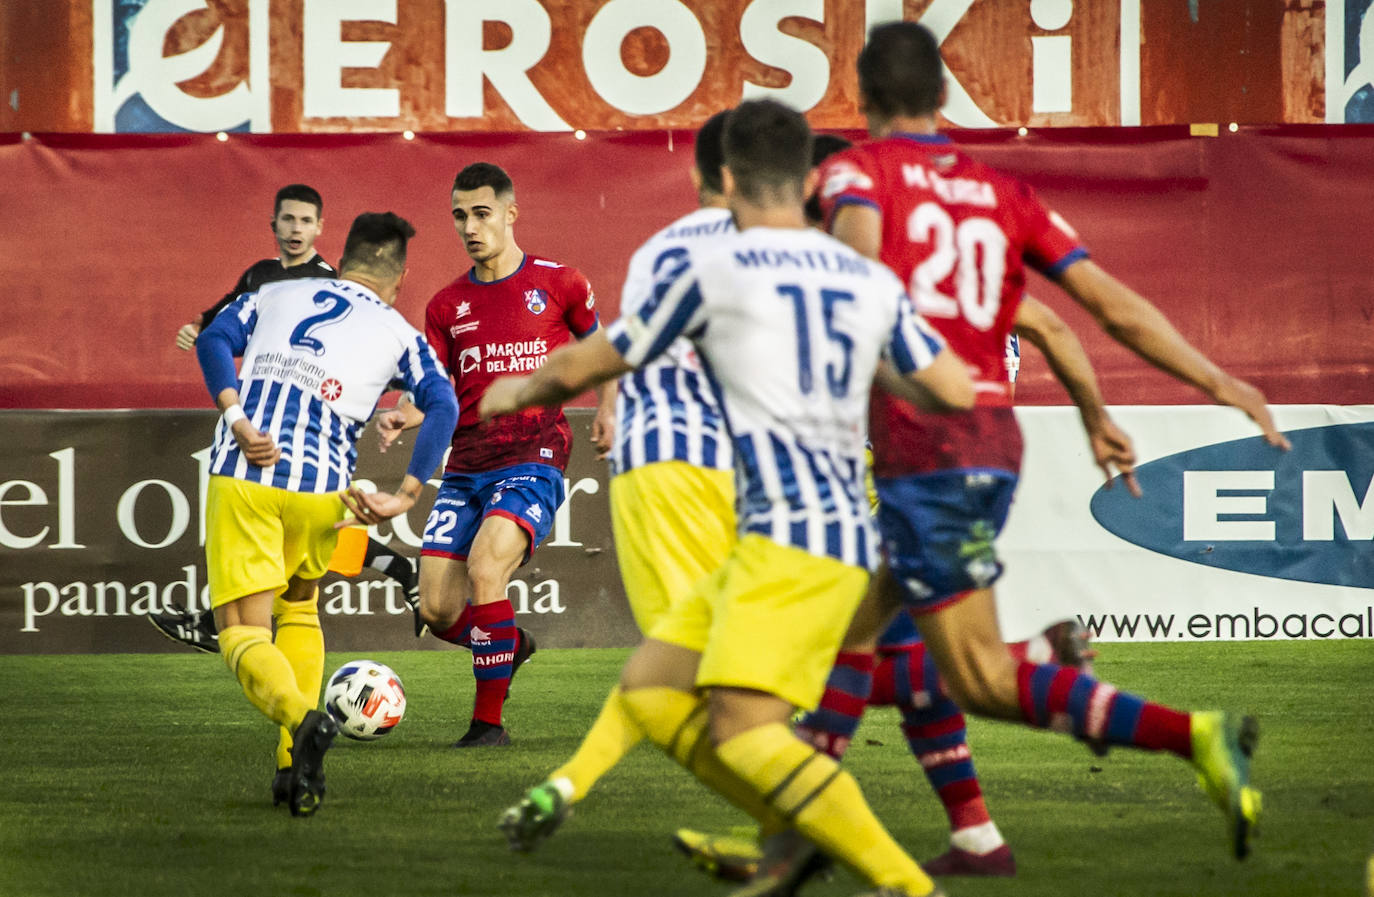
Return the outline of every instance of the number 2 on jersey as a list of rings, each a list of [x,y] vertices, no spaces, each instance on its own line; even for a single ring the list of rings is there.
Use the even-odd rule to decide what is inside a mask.
[[[837,304],[854,301],[854,294],[845,291],[820,289],[822,315],[827,339],[841,350],[841,363],[838,367],[833,361],[826,364],[827,385],[831,395],[838,398],[847,395],[849,387],[853,341],[850,335],[836,328],[833,314]],[[803,395],[810,395],[814,389],[812,345],[806,295],[802,287],[792,284],[781,284],[776,287],[778,294],[792,302],[797,332],[798,386]]]
[[[322,312],[308,317],[301,321],[291,334],[289,342],[291,346],[309,351],[317,356],[324,352],[324,344],[312,334],[320,328],[343,319],[351,310],[351,303],[344,297],[322,289],[312,297],[315,305],[324,308]]]
[[[954,318],[962,316],[969,324],[982,331],[992,327],[999,311],[1008,239],[996,222],[984,217],[970,217],[957,222],[939,203],[925,202],[915,208],[908,219],[906,236],[914,243],[933,244],[929,256],[912,271],[910,290],[916,308],[923,316],[935,318]],[[949,296],[937,288],[952,272],[954,276],[955,296]]]

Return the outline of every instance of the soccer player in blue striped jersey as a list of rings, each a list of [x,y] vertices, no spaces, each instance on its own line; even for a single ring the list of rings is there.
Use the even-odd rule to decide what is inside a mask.
[[[288,768],[279,766],[273,781],[274,802],[287,801],[293,815],[311,815],[324,795],[323,756],[338,730],[331,718],[315,709],[323,674],[324,644],[319,622],[317,582],[325,571],[347,511],[369,526],[409,510],[442,457],[458,414],[447,372],[424,337],[392,308],[405,273],[406,243],[415,232],[409,223],[390,212],[359,215],[347,236],[339,279],[301,279],[268,285],[235,301],[198,337],[197,354],[208,387],[222,413],[211,452],[206,502],[207,581],[223,658],[255,707],[281,727],[290,744]],[[381,395],[396,383],[411,391],[426,417],[398,492],[364,494],[350,483],[356,461],[356,442]],[[235,374],[234,357],[242,357],[241,373]]]
[[[740,537],[723,566],[668,611],[622,671],[622,698],[647,736],[700,779],[758,818],[765,832],[789,826],[890,893],[923,897],[940,891],[870,812],[855,781],[836,762],[795,738],[788,723],[795,707],[815,707],[847,625],[865,588],[879,550],[861,483],[867,399],[881,357],[891,362],[880,375],[886,387],[927,408],[971,408],[973,388],[963,363],[914,315],[901,285],[884,266],[870,264],[826,235],[807,228],[802,206],[810,180],[811,134],[802,115],[772,100],[741,103],[725,124],[723,187],[739,232],[663,275],[639,311],[588,340],[550,356],[546,365],[529,378],[506,378],[493,384],[480,406],[484,416],[555,402],[648,363],[685,334],[695,343],[719,401],[735,448]]]
[[[692,342],[680,337],[661,355],[619,379],[610,489],[611,520],[619,567],[629,605],[641,633],[649,634],[674,601],[689,595],[692,587],[722,564],[736,540],[734,503],[733,452],[721,411]],[[645,737],[622,701],[618,685],[613,689],[575,754],[503,814],[499,823],[514,850],[528,851],[550,835],[599,779]],[[692,177],[701,206],[654,234],[631,256],[622,293],[621,316],[634,316],[653,295],[654,284],[686,263],[692,254],[736,230],[723,196],[721,138],[726,112],[708,118],[696,136]]]

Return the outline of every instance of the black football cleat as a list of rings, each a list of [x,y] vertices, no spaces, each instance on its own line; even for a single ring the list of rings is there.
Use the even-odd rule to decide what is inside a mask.
[[[323,757],[338,734],[338,726],[330,716],[320,710],[310,710],[293,734],[292,763],[289,776],[290,790],[289,805],[293,816],[309,816],[316,812],[322,803],[325,792],[325,779],[322,766]]]

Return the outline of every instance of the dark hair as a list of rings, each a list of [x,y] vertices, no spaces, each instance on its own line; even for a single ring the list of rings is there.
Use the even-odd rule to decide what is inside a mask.
[[[724,161],[722,143],[722,135],[730,110],[722,110],[713,115],[702,125],[697,134],[694,153],[695,165],[701,177],[703,190],[718,194],[723,192],[721,169]]]
[[[852,146],[852,142],[842,136],[831,134],[815,134],[813,140],[812,167],[820,166],[830,156]],[[814,222],[819,222],[823,220],[823,213],[818,195],[813,195],[807,198],[805,205],[805,213],[808,220]]]
[[[362,213],[353,221],[346,239],[340,269],[344,273],[353,270],[362,270],[386,278],[398,277],[406,269],[407,241],[415,235],[415,229],[409,222],[392,212],[379,213]]]
[[[322,199],[318,191],[306,184],[289,184],[279,190],[276,194],[274,204],[274,217],[278,214],[284,201],[292,200],[315,205],[317,218],[322,217]]]
[[[858,57],[857,66],[859,85],[869,104],[880,116],[889,117],[900,115],[919,116],[934,114],[938,109],[943,80],[943,66],[937,40],[928,28],[916,22],[900,21],[877,25],[870,30],[868,40]]]
[[[777,101],[764,99],[743,102],[727,116],[723,137],[724,164],[731,170],[738,192],[748,201],[764,205],[789,196],[801,201],[804,180],[811,168],[812,131],[801,113]]]
[[[453,191],[462,190],[466,191],[475,190],[485,187],[491,187],[496,195],[513,194],[514,190],[513,183],[509,175],[497,165],[485,162],[476,162],[468,165],[457,174],[452,187]]]

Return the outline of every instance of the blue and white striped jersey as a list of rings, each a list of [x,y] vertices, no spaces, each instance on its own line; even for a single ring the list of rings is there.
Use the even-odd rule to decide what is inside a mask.
[[[683,267],[664,272],[646,303],[608,329],[608,339],[629,364],[639,367],[665,352],[679,336],[687,335],[697,347],[733,442],[737,472],[740,528],[806,551],[870,569],[877,563],[877,541],[862,484],[869,393],[879,358],[885,356],[904,374],[928,366],[944,343],[916,314],[893,272],[819,231],[754,227],[701,248]]]
[[[620,378],[617,400],[616,444],[611,456],[613,476],[655,462],[674,460],[705,468],[727,470],[733,466],[732,450],[719,408],[690,340],[681,337],[647,365]],[[726,209],[704,208],[689,213],[650,237],[631,257],[621,298],[621,317],[634,315],[653,297],[655,284],[686,264],[690,254],[735,230],[731,214]]]
[[[356,465],[356,442],[381,395],[390,388],[403,388],[418,393],[439,389],[452,393],[449,376],[425,338],[395,310],[362,285],[348,280],[302,279],[265,285],[254,293],[245,294],[220,313],[211,327],[226,337],[234,355],[243,357],[238,386],[243,409],[256,428],[271,435],[282,453],[279,462],[269,469],[248,463],[222,419],[216,427],[209,472],[297,492],[324,493],[347,488]]]

